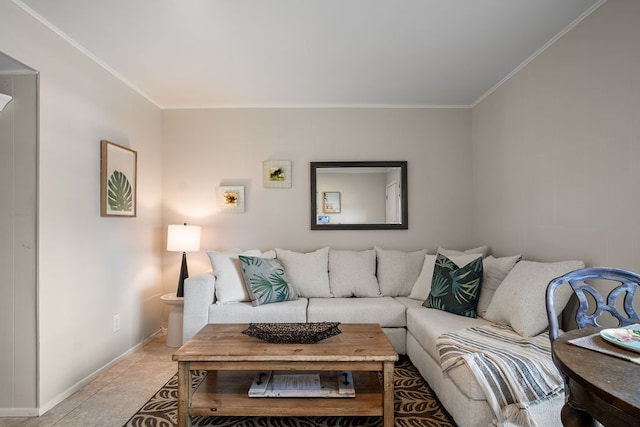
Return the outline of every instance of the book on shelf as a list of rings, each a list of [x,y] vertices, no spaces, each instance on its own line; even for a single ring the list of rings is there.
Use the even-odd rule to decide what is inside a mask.
[[[248,392],[249,397],[324,397],[331,398],[354,397],[355,393],[352,371],[261,371],[256,376]]]

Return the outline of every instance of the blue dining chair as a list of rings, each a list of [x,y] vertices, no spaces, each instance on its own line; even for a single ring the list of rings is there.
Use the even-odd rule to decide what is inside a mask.
[[[593,267],[575,270],[552,280],[549,284],[546,291],[546,305],[549,324],[549,336],[552,347],[559,334],[559,321],[556,315],[554,299],[557,289],[562,285],[569,284],[577,298],[579,304],[575,317],[578,328],[585,328],[589,326],[598,327],[604,327],[599,321],[603,313],[608,313],[618,322],[618,326],[626,326],[640,322],[639,317],[632,305],[636,290],[640,284],[640,275],[630,271],[613,268]],[[600,280],[617,282],[616,286],[608,293],[605,299],[600,292],[585,281]],[[568,386],[566,378],[564,378],[565,393],[568,397]],[[558,366],[554,356],[553,361]]]
[[[595,327],[604,327],[599,321],[605,313],[610,314],[609,318],[617,320],[618,327],[639,323],[640,319],[632,305],[636,290],[640,283],[640,275],[626,270],[612,268],[592,267],[573,271],[552,280],[547,287],[545,299],[549,324],[549,336],[552,348],[559,335],[559,321],[556,315],[554,299],[558,288],[567,284],[571,287],[578,300],[578,307],[575,317],[578,328]],[[592,425],[594,422],[592,418],[582,411],[570,410],[571,405],[564,404],[561,414],[561,419],[569,425]],[[604,299],[603,295],[586,281],[603,281],[602,286],[609,282],[616,282],[615,286]],[[569,402],[569,380],[560,367],[552,351],[552,359],[563,377],[565,396],[566,401]]]

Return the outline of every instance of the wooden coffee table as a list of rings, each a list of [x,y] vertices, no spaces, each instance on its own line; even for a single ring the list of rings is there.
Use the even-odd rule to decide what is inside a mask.
[[[382,416],[384,427],[394,427],[394,363],[399,357],[378,324],[343,324],[339,326],[342,333],[314,344],[271,344],[241,333],[249,324],[208,324],[179,349],[173,356],[173,360],[178,362],[178,427],[186,427],[191,425],[189,416]],[[301,371],[331,371],[352,370],[356,395],[352,398],[260,397],[248,397],[248,391],[257,372],[266,370]],[[192,395],[192,372],[198,370],[210,371]],[[382,373],[382,384],[379,379],[378,373]]]

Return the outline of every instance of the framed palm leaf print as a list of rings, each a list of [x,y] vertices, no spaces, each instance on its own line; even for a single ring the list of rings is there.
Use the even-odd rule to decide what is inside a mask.
[[[131,149],[106,140],[101,140],[101,216],[106,217],[114,216],[121,217],[136,217],[137,187],[137,152]]]

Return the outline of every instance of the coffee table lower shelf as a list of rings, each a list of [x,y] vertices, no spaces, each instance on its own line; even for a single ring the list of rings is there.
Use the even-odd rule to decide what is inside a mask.
[[[208,371],[207,376],[193,393],[190,406],[188,411],[190,416],[383,416],[382,406],[382,385],[376,372],[368,371],[353,371],[355,391],[355,397],[347,398],[297,397],[293,398],[275,397],[248,397],[248,391],[258,371]]]

